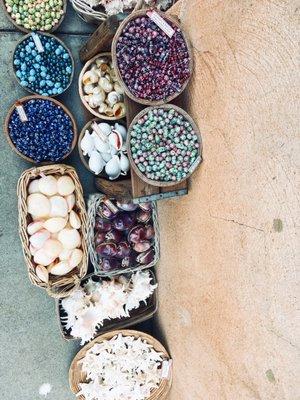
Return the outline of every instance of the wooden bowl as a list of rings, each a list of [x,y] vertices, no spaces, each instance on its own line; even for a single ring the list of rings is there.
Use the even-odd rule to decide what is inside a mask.
[[[32,96],[27,96],[20,99],[11,106],[9,110],[5,119],[4,126],[4,133],[9,144],[13,151],[17,154],[22,158],[30,163],[43,165],[48,164],[55,164],[69,156],[74,149],[76,144],[78,135],[76,122],[73,116],[67,107],[61,103],[57,100],[50,97],[35,95],[30,95]],[[10,137],[9,130],[9,122],[13,112],[15,109],[17,102],[22,104],[27,102],[30,100],[34,100],[39,99],[48,100],[52,102],[63,109],[66,114],[70,117],[72,123],[73,129],[73,139],[70,151],[58,161],[50,161],[52,162],[44,161],[41,163],[37,163],[32,159],[21,153],[16,147]]]
[[[162,105],[170,102],[181,94],[184,90],[188,84],[192,74],[193,68],[193,57],[192,48],[189,40],[187,36],[183,31],[177,19],[158,10],[154,10],[166,20],[171,22],[180,29],[188,49],[190,63],[189,67],[190,71],[190,76],[182,86],[180,91],[173,94],[164,99],[155,101],[150,100],[146,99],[142,99],[137,97],[130,91],[122,77],[120,70],[118,66],[117,55],[117,44],[120,36],[124,28],[130,21],[140,17],[146,16],[148,18],[146,14],[148,10],[143,9],[132,13],[121,23],[114,37],[112,45],[112,57],[113,63],[118,79],[122,85],[125,93],[129,98],[138,103],[145,105]]]
[[[55,39],[60,45],[64,47],[64,48],[68,53],[70,57],[72,65],[72,71],[69,82],[67,86],[62,93],[60,93],[55,95],[47,96],[50,97],[56,97],[64,93],[70,86],[73,80],[75,67],[74,60],[74,59],[71,52],[64,42],[59,39],[58,37],[48,33],[42,32],[38,33],[41,35],[50,37]],[[15,57],[15,53],[17,49],[18,46],[29,37],[32,33],[31,32],[21,38],[17,43],[13,53],[12,60],[14,75],[17,81],[23,89],[33,94],[39,94],[26,87],[22,86],[20,82],[20,80],[16,75],[16,68],[14,64],[13,64]]]
[[[98,337],[83,347],[76,355],[71,364],[69,372],[69,380],[71,391],[76,395],[80,390],[79,383],[87,382],[86,375],[82,372],[82,368],[80,362],[85,356],[88,350],[89,350],[97,343],[102,343],[103,341],[112,339],[115,335],[121,334],[124,336],[132,336],[137,339],[140,338],[153,346],[154,350],[162,354],[163,359],[171,364],[170,356],[162,344],[157,340],[151,336],[143,332],[132,330],[117,330],[115,331],[109,332]],[[169,373],[167,377],[163,377],[158,388],[152,391],[151,396],[146,400],[162,400],[166,398],[171,388],[172,376],[172,369],[170,365]],[[77,400],[85,400],[85,398],[82,394]]]
[[[150,107],[146,108],[136,115],[136,116],[131,123],[128,129],[127,140],[127,151],[131,166],[134,171],[142,180],[150,185],[160,187],[166,187],[173,186],[182,182],[189,178],[195,170],[201,161],[202,147],[202,142],[200,132],[197,126],[191,117],[184,110],[179,107],[172,104],[160,105],[162,106]],[[131,138],[131,134],[133,127],[141,117],[142,117],[153,109],[163,109],[168,110],[173,109],[182,115],[187,121],[191,123],[193,129],[198,137],[199,147],[199,155],[194,163],[191,167],[189,173],[182,180],[178,181],[173,181],[167,182],[161,181],[157,181],[149,179],[139,170],[134,161],[132,155],[130,143]]]
[[[32,30],[28,29],[23,26],[17,24],[15,20],[11,17],[11,15],[7,10],[4,0],[1,0],[2,7],[3,9],[5,14],[12,24],[20,31],[26,33],[33,32]],[[57,30],[63,21],[65,17],[67,8],[67,0],[63,0],[63,13],[57,24],[51,28],[52,29],[46,32],[53,32]],[[39,31],[42,33],[44,33],[44,31]]]
[[[125,113],[120,115],[119,117],[112,116],[112,117],[108,116],[104,114],[100,114],[97,110],[90,107],[90,106],[84,98],[85,94],[83,90],[83,82],[82,84],[83,75],[89,70],[91,66],[97,59],[102,57],[106,57],[111,59],[111,53],[109,52],[106,52],[98,54],[88,61],[85,64],[80,73],[78,83],[79,94],[82,102],[88,111],[92,114],[99,118],[109,121],[115,121],[121,119],[125,117]]]

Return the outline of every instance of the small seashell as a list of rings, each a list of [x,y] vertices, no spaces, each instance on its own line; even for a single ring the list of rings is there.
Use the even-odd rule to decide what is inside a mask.
[[[109,142],[111,146],[115,149],[119,151],[122,147],[123,143],[123,139],[121,134],[117,131],[113,130],[109,136]]]
[[[72,209],[69,216],[69,222],[72,228],[77,229],[79,229],[81,226],[81,221],[78,215]]]
[[[75,185],[72,178],[68,176],[61,176],[58,180],[57,184],[58,186],[58,193],[62,196],[67,196],[73,193],[75,189]]]
[[[63,250],[63,247],[60,241],[52,239],[48,239],[45,243],[43,247],[43,249],[47,256],[56,259]]]
[[[32,214],[36,218],[41,218],[46,217],[49,215],[50,209],[50,203],[48,199],[45,195],[38,193],[32,193],[34,194],[30,194],[27,198],[27,201],[28,213]]]
[[[83,251],[80,249],[74,249],[69,259],[69,263],[72,268],[74,268],[78,266],[82,260],[83,256]]]
[[[39,191],[43,194],[48,196],[52,196],[56,194],[57,194],[57,180],[54,176],[50,175],[46,175],[48,176],[44,176],[40,179],[39,180]]]
[[[33,221],[35,222],[31,222],[27,227],[27,231],[29,235],[32,235],[39,231],[43,228],[44,222],[42,221]]]
[[[42,265],[37,265],[35,271],[37,276],[42,282],[47,283],[48,283],[49,279],[49,274],[47,268],[46,268]]]
[[[108,108],[108,105],[107,104],[103,102],[104,103],[101,103],[98,109],[98,112],[101,114],[105,114]]]
[[[107,136],[111,133],[112,127],[107,123],[103,122],[98,124],[97,123],[99,130],[100,128],[101,132]]]
[[[112,146],[110,146],[110,152],[111,156],[117,155],[118,151],[117,149],[116,149]]]
[[[114,91],[121,95],[125,94],[124,93],[124,91],[122,87],[119,82],[115,82],[114,85]]]
[[[66,226],[67,220],[66,218],[57,217],[51,218],[44,222],[43,227],[51,233],[56,233],[63,229]]]
[[[111,92],[113,88],[113,86],[109,81],[109,80],[104,77],[102,77],[101,79],[100,77],[99,84],[103,90],[107,93]]]
[[[59,263],[55,264],[48,269],[49,273],[53,275],[60,276],[65,275],[71,271],[74,267],[71,266],[68,262],[69,261],[60,261]]]
[[[93,151],[90,157],[89,162],[89,169],[97,175],[102,171],[105,165],[105,163],[101,155],[98,151]]]
[[[85,86],[92,83],[96,83],[98,81],[98,77],[96,73],[92,70],[85,72],[82,78],[82,81]]]
[[[54,196],[50,198],[50,200],[51,208],[49,216],[52,217],[66,217],[68,214],[68,206],[66,201],[64,197],[60,196]]]
[[[93,93],[94,86],[91,82],[90,84],[84,85],[83,89],[86,94],[88,94],[88,95]]]
[[[45,253],[45,252],[43,248],[37,251],[34,256],[34,262],[43,266],[47,266],[51,264],[55,259],[56,258],[50,257]]]
[[[68,212],[70,212],[73,208],[75,204],[75,196],[73,193],[71,194],[67,196],[66,195],[66,199],[68,207]]]
[[[105,77],[111,84],[112,82],[112,81],[111,77],[109,73],[107,73],[104,75],[104,79]]]
[[[104,152],[108,152],[110,148],[109,144],[108,142],[104,142],[94,130],[91,136],[93,138],[95,147],[100,153]]]
[[[70,258],[73,251],[74,250],[65,249],[59,254],[59,258],[61,261],[65,261],[69,259]]]
[[[59,241],[62,243],[64,248],[67,249],[75,249],[75,248],[80,246],[81,242],[81,238],[79,232],[75,229],[64,228],[63,230],[59,232],[58,237]]]
[[[100,106],[105,98],[101,93],[99,94],[93,94],[89,99],[89,106],[92,108],[96,108]]]
[[[101,153],[101,155],[104,161],[107,163],[112,157],[111,153],[110,152],[108,153]]]
[[[35,254],[38,250],[38,249],[33,246],[32,245],[31,243],[29,247],[31,255],[34,256]]]
[[[120,101],[120,95],[115,91],[111,91],[113,92],[108,93],[107,98],[107,100],[106,100],[110,107],[113,107],[116,103]]]
[[[46,229],[42,229],[31,236],[29,240],[33,247],[37,249],[41,249],[46,241],[50,238],[50,234]]]
[[[103,64],[107,64],[108,61],[107,58],[98,58],[95,62],[97,67],[99,67]]]
[[[28,186],[28,194],[39,193],[39,180],[41,179],[35,179],[31,181]]]
[[[119,118],[123,116],[124,114],[125,116],[125,104],[121,102],[117,103],[113,106],[112,112],[113,110],[113,115],[117,118]]]
[[[121,152],[120,157],[120,165],[122,172],[126,174],[129,170],[130,169],[130,165],[128,157]]]
[[[125,142],[127,138],[127,129],[122,125],[118,123],[115,123],[114,127],[114,131],[117,131],[120,135],[121,133],[122,139],[123,137],[123,142]]]
[[[85,134],[80,143],[80,146],[82,150],[84,156],[89,155],[90,155],[94,148],[94,143],[93,139],[90,134],[88,130],[87,131],[86,129]]]
[[[111,181],[112,180],[117,179],[121,173],[120,161],[118,156],[114,155],[111,159],[106,165],[105,167],[105,171]]]
[[[113,109],[110,107],[108,107],[105,113],[108,117],[113,117],[114,116]]]

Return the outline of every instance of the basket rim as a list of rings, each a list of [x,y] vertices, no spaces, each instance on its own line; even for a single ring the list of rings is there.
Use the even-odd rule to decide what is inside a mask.
[[[198,127],[193,119],[186,111],[179,107],[175,105],[171,104],[163,104],[165,105],[147,107],[138,113],[134,118],[128,128],[127,141],[127,153],[130,161],[131,167],[138,176],[145,182],[150,185],[158,187],[168,187],[176,185],[181,183],[188,179],[194,172],[201,162],[202,160],[202,140],[200,131]],[[179,181],[173,182],[174,181],[168,182],[158,181],[152,180],[146,177],[138,168],[135,163],[133,159],[132,154],[130,143],[133,127],[140,118],[149,112],[155,109],[164,109],[168,110],[173,109],[182,115],[187,120],[190,122],[198,138],[199,148],[199,154],[195,162],[191,167],[189,172],[184,178]]]
[[[78,80],[78,85],[79,95],[82,103],[87,110],[93,115],[101,119],[109,121],[116,121],[126,117],[126,113],[122,114],[119,118],[114,116],[110,117],[104,114],[101,114],[94,109],[89,106],[89,105],[84,98],[83,85],[82,81],[84,73],[87,72],[88,69],[98,58],[103,57],[108,57],[112,62],[112,57],[111,52],[104,52],[96,54],[93,58],[92,58],[85,63],[80,72]]]
[[[40,165],[50,165],[48,164],[54,165],[61,162],[69,156],[73,151],[76,145],[78,137],[77,125],[74,117],[70,110],[62,103],[53,97],[37,95],[28,95],[17,100],[11,105],[5,117],[3,131],[4,129],[4,134],[8,142],[13,151],[19,156],[25,160],[37,166]],[[63,110],[70,118],[72,123],[73,129],[73,138],[71,146],[70,151],[65,155],[58,161],[53,162],[49,161],[44,161],[40,163],[35,162],[34,160],[21,153],[16,147],[10,138],[9,129],[8,127],[11,116],[16,107],[16,103],[26,103],[31,100],[35,100],[36,99],[48,100],[52,102],[63,109]]]
[[[111,331],[97,337],[93,340],[81,348],[72,361],[69,370],[69,382],[70,388],[73,394],[77,395],[78,391],[78,387],[75,380],[81,372],[81,368],[78,362],[84,358],[88,350],[98,343],[102,343],[104,341],[109,340],[118,335],[121,334],[124,336],[133,336],[136,338],[140,338],[153,346],[154,350],[162,353],[164,361],[170,361],[172,360],[169,354],[166,349],[161,342],[149,334],[140,331],[127,329],[120,329]],[[171,363],[170,368],[169,378],[162,378],[159,387],[152,392],[150,396],[147,400],[160,400],[165,398],[171,387],[172,379],[172,365]],[[85,400],[84,396],[80,396],[78,400]]]
[[[148,106],[156,106],[165,104],[170,102],[179,96],[185,90],[191,79],[193,71],[194,66],[193,53],[191,43],[189,38],[187,34],[183,30],[180,24],[177,19],[173,16],[157,9],[154,10],[162,17],[166,20],[171,22],[180,29],[186,44],[188,51],[190,62],[189,67],[190,71],[190,75],[189,77],[182,86],[180,91],[173,94],[164,99],[160,100],[155,100],[141,99],[135,96],[129,89],[121,75],[120,70],[118,66],[117,53],[117,44],[120,36],[125,26],[132,20],[142,16],[147,16],[148,8],[135,11],[131,13],[123,20],[118,29],[113,39],[112,44],[111,50],[112,54],[112,60],[117,77],[122,86],[125,93],[130,99],[137,103],[142,104]]]
[[[28,33],[33,32],[35,31],[26,28],[22,26],[17,24],[15,20],[11,17],[10,13],[8,12],[5,4],[5,0],[0,0],[2,5],[3,10],[6,16],[15,27],[20,31],[24,33]],[[67,0],[63,0],[63,9],[62,7],[63,12],[57,24],[54,26],[48,31],[37,31],[35,32],[42,33],[46,32],[51,33],[55,31],[59,28],[63,21],[66,15],[67,7]]]
[[[43,32],[40,31],[36,33],[39,35],[46,36],[53,38],[59,42],[65,49],[68,53],[70,57],[72,65],[72,71],[69,82],[67,86],[62,93],[57,94],[53,95],[43,96],[41,97],[49,97],[53,98],[61,95],[67,91],[70,87],[73,81],[74,77],[75,69],[75,65],[74,58],[71,51],[65,43],[55,35],[51,34],[53,33]],[[40,95],[27,87],[22,86],[20,82],[20,80],[16,75],[16,69],[14,63],[15,54],[18,46],[30,36],[34,33],[34,31],[30,31],[30,32],[20,38],[16,43],[12,56],[12,64],[13,68],[14,76],[20,86],[26,91],[34,95]]]

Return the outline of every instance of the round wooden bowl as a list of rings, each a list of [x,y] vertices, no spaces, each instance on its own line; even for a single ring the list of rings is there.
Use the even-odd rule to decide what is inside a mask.
[[[96,109],[91,108],[84,98],[85,94],[83,90],[83,82],[82,84],[83,75],[89,70],[91,65],[99,58],[103,57],[107,57],[111,59],[111,53],[109,52],[106,52],[98,54],[88,61],[85,64],[80,73],[78,83],[79,94],[82,102],[88,111],[92,114],[99,118],[109,121],[113,121],[118,120],[125,117],[125,113],[122,114],[118,117],[113,116],[111,117],[104,114],[100,114]]]
[[[13,151],[17,154],[22,158],[30,163],[43,165],[48,164],[55,164],[69,156],[74,149],[76,144],[78,135],[76,122],[73,116],[67,107],[61,103],[57,100],[50,97],[35,95],[30,95],[32,96],[27,96],[20,99],[11,106],[8,112],[4,122],[4,133],[9,144]],[[66,114],[70,117],[72,123],[73,129],[73,139],[70,151],[58,161],[53,161],[49,162],[45,161],[41,163],[37,163],[32,159],[19,152],[12,141],[10,137],[9,130],[9,122],[12,114],[15,109],[17,103],[25,103],[30,100],[34,100],[39,99],[48,100],[54,103],[58,106],[62,108]]]
[[[154,10],[166,20],[172,22],[176,26],[181,29],[181,32],[185,40],[189,54],[190,62],[189,68],[191,73],[190,76],[182,86],[180,91],[173,94],[162,100],[154,101],[146,99],[142,99],[137,97],[130,91],[125,82],[121,74],[118,66],[117,55],[117,44],[120,36],[124,28],[130,21],[143,16],[147,17],[147,10],[143,9],[132,13],[121,23],[114,37],[112,45],[112,57],[113,63],[118,79],[122,85],[125,93],[129,98],[138,103],[145,105],[153,105],[151,106],[161,105],[165,104],[171,101],[180,95],[184,90],[188,84],[190,80],[192,74],[193,68],[193,57],[192,48],[189,40],[185,32],[183,32],[179,23],[175,18],[162,12],[158,10]]]
[[[28,29],[23,26],[17,24],[15,20],[11,17],[11,15],[7,10],[4,0],[0,0],[5,14],[7,17],[16,28],[20,31],[26,33],[33,32],[32,30]],[[46,32],[53,32],[57,30],[63,21],[65,17],[67,8],[67,0],[63,0],[63,13],[57,24],[51,28],[52,29]],[[43,33],[45,32],[43,31],[38,31]]]
[[[109,332],[99,336],[89,343],[82,348],[77,354],[73,360],[70,367],[69,374],[69,380],[71,391],[76,395],[80,390],[79,384],[87,381],[86,376],[82,371],[80,361],[86,355],[87,351],[91,348],[97,343],[101,343],[104,341],[112,339],[115,335],[121,334],[124,336],[132,336],[136,338],[140,338],[148,343],[153,346],[156,351],[162,353],[163,360],[170,361],[170,357],[168,353],[162,344],[157,340],[151,336],[143,332],[132,330],[114,330],[116,331]],[[147,400],[162,400],[166,398],[171,388],[172,378],[172,372],[171,368],[170,368],[168,377],[162,379],[160,384],[158,388],[153,391],[150,396]],[[78,398],[78,400],[85,400],[85,396],[81,395]]]
[[[160,187],[166,187],[173,186],[182,182],[189,178],[193,173],[201,162],[202,148],[202,143],[200,131],[195,123],[188,113],[179,107],[172,104],[160,105],[162,106],[149,107],[143,110],[134,118],[129,127],[127,137],[127,151],[131,166],[134,171],[142,180],[150,185]],[[173,109],[182,115],[187,121],[191,123],[193,129],[198,137],[199,147],[199,154],[195,162],[191,167],[189,172],[183,180],[177,181],[163,182],[165,181],[157,181],[149,179],[139,170],[134,161],[132,155],[130,143],[131,138],[131,134],[133,127],[137,122],[143,116],[153,109],[164,109],[168,110]]]
[[[53,38],[58,42],[61,44],[68,53],[70,57],[72,64],[72,71],[69,82],[67,86],[62,93],[60,93],[55,95],[47,96],[50,97],[55,97],[59,96],[65,92],[70,86],[73,80],[75,67],[74,60],[74,59],[71,52],[67,46],[66,47],[65,43],[55,36],[51,34],[43,32],[40,32],[39,34]],[[37,93],[28,88],[21,85],[20,80],[16,75],[16,69],[14,64],[15,54],[16,51],[18,46],[32,34],[32,32],[31,32],[21,38],[17,43],[14,50],[12,58],[13,69],[14,71],[14,75],[17,81],[23,89],[33,94],[37,94]]]

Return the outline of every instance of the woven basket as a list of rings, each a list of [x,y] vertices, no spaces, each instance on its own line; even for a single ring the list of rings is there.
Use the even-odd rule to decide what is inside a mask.
[[[72,71],[69,82],[67,86],[62,93],[54,95],[48,96],[52,98],[58,96],[59,96],[65,92],[70,86],[73,80],[75,67],[74,63],[74,59],[70,50],[63,41],[58,38],[58,37],[48,33],[42,32],[40,33],[44,36],[47,36],[55,39],[68,53],[70,57],[72,64]],[[38,94],[27,87],[23,86],[20,84],[20,80],[16,75],[16,69],[13,63],[15,57],[15,53],[17,49],[18,46],[29,37],[33,34],[31,32],[21,38],[17,43],[14,50],[12,58],[13,69],[14,71],[14,75],[17,81],[23,89],[33,94]]]
[[[70,0],[75,11],[80,18],[87,23],[94,24],[98,25],[99,24],[107,19],[107,14],[96,9],[92,8],[86,3],[82,0]]]
[[[4,12],[7,17],[16,28],[20,31],[25,33],[32,32],[32,31],[22,26],[17,24],[15,20],[11,17],[11,15],[7,10],[4,0],[1,0],[2,7]],[[53,32],[57,30],[63,21],[65,17],[67,8],[67,0],[63,0],[63,13],[57,24],[51,28],[53,29],[47,32]]]
[[[4,126],[4,133],[9,144],[13,151],[25,160],[34,164],[38,164],[34,160],[30,158],[19,152],[12,141],[10,137],[9,130],[9,122],[13,112],[16,106],[16,103],[20,103],[22,104],[34,99],[41,99],[50,101],[54,103],[58,106],[63,109],[64,112],[68,115],[71,120],[73,129],[73,139],[70,150],[65,156],[61,158],[60,162],[61,161],[68,157],[74,149],[76,145],[78,136],[77,131],[77,127],[76,122],[73,116],[69,110],[65,105],[61,103],[57,100],[50,97],[43,96],[37,95],[30,95],[32,96],[27,96],[20,99],[11,106],[9,110],[5,119]],[[41,163],[41,165],[48,164],[54,164],[54,162],[48,162],[46,161]]]
[[[172,104],[163,105],[154,107],[149,107],[141,111],[132,121],[128,129],[127,142],[127,151],[131,166],[135,173],[145,182],[153,186],[161,187],[165,187],[174,186],[174,184],[178,184],[184,181],[190,177],[199,165],[202,159],[202,142],[201,135],[199,129],[192,118],[182,109]],[[173,109],[182,115],[185,119],[189,121],[198,137],[199,149],[199,155],[194,163],[191,167],[189,172],[183,180],[174,182],[173,181],[169,182],[157,181],[149,179],[139,170],[134,161],[132,155],[131,148],[130,144],[131,134],[133,127],[137,122],[140,118],[155,108],[164,109],[168,110]]]
[[[130,312],[130,317],[124,317],[120,319],[114,319],[105,321],[103,326],[99,327],[95,336],[96,337],[105,333],[112,330],[121,329],[143,322],[149,319],[157,312],[158,306],[158,300],[157,295],[155,290],[153,294],[147,299],[147,304],[142,303],[138,309],[132,310]],[[67,318],[67,314],[63,308],[61,299],[56,300],[56,311],[58,316],[60,331],[63,338],[68,341],[81,340],[80,338],[73,337],[70,332],[70,330],[65,329]],[[81,282],[84,283],[89,279],[93,277],[98,277],[100,281],[107,278],[102,278],[94,274],[89,274],[83,278]],[[152,281],[155,285],[157,282],[154,273],[150,270]]]
[[[24,171],[18,182],[17,194],[18,198],[19,226],[19,232],[24,256],[27,267],[30,280],[32,284],[45,289],[50,296],[56,298],[62,298],[67,296],[80,285],[80,280],[87,274],[88,260],[88,255],[86,242],[87,230],[87,224],[86,211],[82,189],[78,176],[74,168],[63,164],[57,164],[55,165],[36,167]],[[29,236],[27,232],[27,225],[31,222],[31,218],[27,210],[27,188],[31,180],[41,176],[41,174],[48,175],[52,174],[59,175],[67,175],[71,177],[75,184],[75,189],[74,193],[76,198],[74,209],[79,216],[81,221],[81,226],[80,231],[82,239],[82,243],[81,247],[83,252],[83,259],[79,266],[64,276],[54,276],[50,275],[50,279],[48,283],[42,282],[35,273],[35,267],[29,247]]]
[[[117,57],[117,44],[120,36],[122,32],[125,27],[130,21],[135,19],[139,17],[147,16],[147,10],[143,9],[134,12],[129,15],[120,25],[114,37],[112,45],[112,59],[113,63],[118,79],[122,85],[124,91],[127,96],[134,101],[140,104],[147,105],[152,105],[152,106],[165,104],[170,102],[181,94],[184,90],[188,84],[192,74],[193,68],[193,54],[191,45],[187,35],[183,32],[179,23],[176,19],[158,10],[154,10],[166,20],[172,22],[176,26],[181,29],[181,31],[186,43],[189,55],[190,63],[189,68],[191,73],[190,76],[182,86],[180,91],[173,94],[162,100],[154,101],[139,98],[134,95],[128,88],[124,80],[123,79],[118,66]]]
[[[112,271],[107,272],[102,270],[100,265],[98,261],[98,256],[95,249],[94,240],[95,233],[94,235],[95,220],[98,208],[102,200],[106,198],[106,196],[99,194],[95,194],[90,196],[88,203],[88,231],[87,236],[89,252],[90,259],[94,267],[94,270],[97,275],[102,276],[111,277],[117,275],[129,273],[140,270],[148,269],[154,266],[158,263],[160,256],[160,242],[159,229],[157,209],[156,203],[153,203],[152,217],[154,230],[155,230],[154,247],[155,256],[153,261],[149,264],[145,265],[139,265],[135,267],[129,268],[124,268]]]
[[[90,106],[84,98],[85,95],[83,89],[83,82],[82,84],[83,76],[87,70],[88,71],[90,67],[97,59],[102,57],[106,57],[111,59],[111,53],[107,52],[102,53],[98,54],[88,61],[85,64],[80,73],[78,81],[78,85],[79,93],[81,100],[83,104],[89,112],[99,118],[106,120],[115,121],[121,119],[125,117],[125,113],[120,115],[119,117],[112,116],[112,117],[108,116],[104,114],[100,114],[97,110],[90,107]]]
[[[140,338],[148,343],[153,346],[156,351],[161,353],[164,360],[170,363],[169,365],[171,366],[171,360],[169,354],[159,341],[147,334],[142,332],[131,330],[117,330],[112,332],[109,332],[98,337],[91,342],[84,346],[77,354],[71,364],[69,372],[69,379],[70,387],[72,391],[75,395],[80,391],[79,383],[87,382],[86,375],[82,371],[81,366],[82,365],[78,362],[84,358],[88,350],[94,346],[94,344],[103,342],[112,339],[115,335],[121,334],[124,336],[132,336],[136,338],[136,339]],[[151,395],[147,400],[162,400],[166,398],[171,388],[172,378],[172,368],[170,367],[169,373],[168,377],[162,379],[159,387],[153,391]],[[82,395],[76,398],[79,400],[85,400],[85,397]]]

